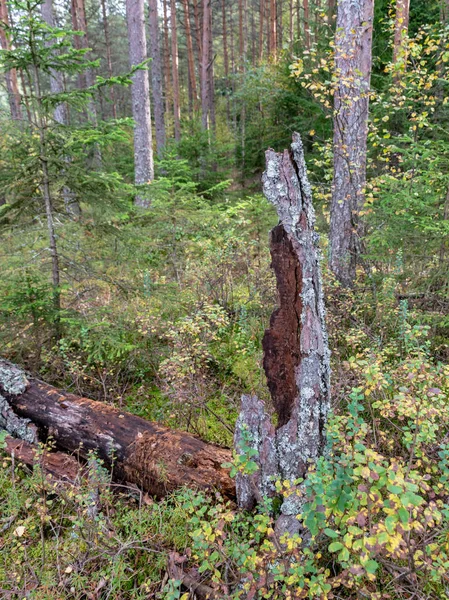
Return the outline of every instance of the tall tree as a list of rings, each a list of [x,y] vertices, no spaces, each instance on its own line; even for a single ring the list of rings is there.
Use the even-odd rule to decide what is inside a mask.
[[[303,18],[304,34],[304,40],[306,49],[310,51],[311,44],[310,21],[309,0],[303,0],[303,10],[304,14]]]
[[[208,130],[210,126],[210,98],[211,88],[209,80],[210,72],[210,49],[211,27],[211,21],[210,17],[211,9],[211,0],[203,0],[203,34],[201,46],[202,47],[201,62],[201,98],[202,120],[202,127],[204,130]]]
[[[258,53],[260,62],[263,58],[263,54],[264,32],[264,27],[265,5],[265,0],[259,0],[259,49]]]
[[[150,43],[151,70],[152,78],[152,88],[154,108],[155,129],[156,139],[156,148],[158,156],[161,157],[165,146],[166,140],[164,111],[162,81],[162,61],[160,45],[159,23],[158,14],[158,4],[157,0],[149,0],[149,21]]]
[[[106,56],[108,72],[108,76],[112,77],[113,73],[112,62],[111,46],[110,37],[109,22],[106,7],[106,0],[100,0],[101,4],[103,24],[104,35],[105,39],[106,51]],[[113,118],[116,119],[117,117],[117,112],[115,96],[114,91],[114,87],[110,85],[110,102],[111,100]]]
[[[173,102],[174,120],[174,130],[175,140],[178,141],[181,139],[180,119],[180,101],[179,78],[179,63],[178,50],[177,29],[176,6],[176,0],[170,0],[170,11],[171,33],[172,65]]]
[[[74,44],[76,49],[88,49],[89,47],[87,24],[85,5],[84,0],[71,0],[72,23],[74,30],[82,33],[82,35],[75,36]],[[92,68],[87,68],[85,73],[79,75],[78,82],[79,86],[82,90],[86,86],[90,87],[94,85],[95,79]],[[96,124],[97,118],[95,103],[92,99],[89,103],[89,117],[92,123]]]
[[[208,40],[209,45],[208,50],[208,58],[209,64],[208,73],[210,89],[209,96],[209,110],[210,126],[214,132],[216,127],[215,102],[215,90],[214,67],[215,58],[213,50],[213,30],[212,9],[212,5],[209,11],[209,26],[210,32]]]
[[[12,120],[21,120],[22,116],[21,111],[21,99],[19,91],[16,68],[11,68],[5,75],[9,103],[11,116]],[[9,21],[8,9],[6,0],[0,0],[0,45],[3,50],[10,50],[11,48],[8,31]]]
[[[372,52],[373,0],[358,0],[357,4],[350,0],[338,0],[335,42],[335,75],[337,82],[334,94],[334,171],[331,208],[330,239],[330,266],[339,281],[345,286],[352,286],[355,278],[356,265],[361,249],[362,226],[359,220],[359,212],[365,201],[367,131]]]
[[[136,186],[150,182],[154,177],[150,102],[149,89],[149,77],[147,68],[137,70],[132,76],[132,84],[131,89],[133,118],[135,122],[134,133],[134,158],[135,180]],[[139,65],[146,60],[147,56],[144,10],[144,0],[126,0],[126,13],[128,30],[130,67]],[[149,201],[138,193],[135,198],[135,205],[146,207]]]
[[[164,60],[164,70],[165,92],[165,111],[168,117],[170,110],[171,86],[170,50],[169,31],[169,20],[167,6],[168,0],[163,0],[163,19],[164,41],[164,48],[163,52]]]
[[[409,12],[410,0],[396,0],[395,23],[393,53],[393,63],[400,66],[400,71],[405,69],[406,56],[405,39],[408,33],[409,19]]]
[[[196,77],[192,35],[190,17],[189,4],[188,0],[183,0],[185,28],[187,51],[188,72],[194,110],[198,110],[198,97]]]
[[[276,0],[269,0],[270,4],[269,5],[270,9],[269,16],[269,25],[270,29],[269,44],[269,53],[272,57],[276,57],[277,49],[277,4]]]

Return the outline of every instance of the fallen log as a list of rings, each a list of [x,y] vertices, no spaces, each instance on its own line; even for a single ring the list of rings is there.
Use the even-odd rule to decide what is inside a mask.
[[[93,450],[111,472],[114,480],[136,485],[151,495],[160,497],[184,485],[202,490],[217,490],[225,497],[231,499],[235,498],[235,485],[223,463],[229,463],[232,459],[230,450],[209,444],[190,434],[173,430],[97,401],[79,397],[55,388],[25,374],[21,369],[4,360],[0,360],[0,425],[8,430],[8,424],[16,437],[25,437],[31,443],[34,435],[44,442],[51,437],[59,450],[72,453],[79,458],[87,460]]]
[[[44,450],[41,454],[37,447],[26,441],[17,439],[7,436],[4,442],[3,450],[12,457],[16,462],[20,462],[30,467],[40,466],[45,474],[49,474],[53,479],[59,482],[65,482],[75,484],[80,481],[83,473],[83,468],[79,461],[74,457],[62,452],[51,452]]]

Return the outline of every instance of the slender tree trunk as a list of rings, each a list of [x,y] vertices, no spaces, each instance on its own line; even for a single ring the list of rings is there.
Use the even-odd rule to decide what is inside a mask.
[[[270,22],[269,20],[270,26],[270,54],[272,58],[276,58],[277,48],[277,4],[276,0],[270,0]]]
[[[276,23],[277,35],[277,48],[281,51],[283,44],[283,0],[278,0],[277,5]]]
[[[255,19],[254,0],[251,0],[251,12],[250,10],[251,18],[251,64],[254,68],[257,62],[256,55],[256,26]]]
[[[193,0],[194,17],[195,29],[195,34],[196,44],[197,50],[198,62],[200,65],[202,58],[202,31],[200,13],[199,9],[198,0]]]
[[[222,0],[222,29],[223,37],[222,35],[223,45],[223,54],[224,70],[225,78],[226,100],[226,109],[227,121],[229,124],[230,116],[229,89],[229,57],[228,52],[227,29],[226,6],[226,0]]]
[[[108,72],[109,77],[112,77],[113,73],[112,62],[111,49],[110,36],[109,25],[106,7],[106,0],[100,0],[101,4],[103,23],[104,34],[105,38],[106,49],[106,53]],[[116,119],[117,117],[117,112],[114,88],[112,85],[109,89],[113,118]]]
[[[398,66],[400,72],[404,72],[406,67],[406,62],[407,58],[406,51],[406,38],[408,33],[409,17],[409,8],[410,0],[396,0],[395,27],[393,51],[393,63]]]
[[[170,10],[171,32],[172,65],[173,104],[174,118],[174,135],[176,141],[180,141],[181,137],[180,118],[180,102],[179,79],[179,62],[178,51],[177,30],[176,7],[176,0],[170,0]]]
[[[209,64],[208,75],[210,89],[209,98],[209,106],[210,124],[211,128],[215,133],[216,126],[215,103],[215,93],[214,70],[214,63],[215,57],[213,51],[213,31],[212,10],[210,7],[209,14],[209,26],[210,32],[208,42],[209,42],[208,55]]]
[[[81,36],[75,36],[74,44],[76,48],[83,49],[89,48],[87,29],[87,24],[84,0],[72,0],[72,21],[74,29],[83,33]],[[93,86],[95,82],[94,74],[91,68],[88,68],[79,78],[79,84],[80,88]],[[92,97],[88,107],[90,120],[95,126],[97,123],[97,114],[94,100]]]
[[[334,93],[334,173],[331,208],[330,237],[330,266],[339,281],[345,286],[352,286],[355,278],[356,266],[361,250],[362,227],[359,221],[359,212],[365,201],[367,128],[372,57],[373,0],[360,0],[355,4],[350,0],[339,0],[337,7],[337,18],[335,44],[335,75],[338,83]]]
[[[135,182],[137,186],[153,181],[154,175],[151,118],[148,69],[140,69],[133,74],[131,87],[133,118],[135,122],[134,133],[134,154]],[[144,10],[144,0],[127,0],[126,5],[129,45],[130,66],[132,67],[146,61],[147,55]],[[149,204],[147,199],[138,194],[135,198],[135,204],[146,208]]]
[[[244,52],[244,46],[245,42],[244,35],[244,13],[243,0],[238,0],[239,18],[239,68],[242,73],[244,69],[244,59],[245,61]]]
[[[264,26],[265,4],[265,0],[259,0],[259,61],[262,61],[263,57],[264,32]]]
[[[189,5],[188,0],[183,0],[186,38],[187,52],[188,69],[190,85],[192,93],[194,110],[198,111],[198,95],[196,77],[193,44],[190,21]]]
[[[209,66],[210,54],[210,43],[211,33],[210,28],[211,22],[210,18],[211,6],[211,0],[203,0],[203,28],[202,48],[201,71],[201,96],[202,118],[202,126],[203,130],[208,130],[210,126],[210,104],[211,106],[210,96],[211,88],[209,80],[210,64]]]
[[[60,287],[60,274],[59,255],[54,223],[53,205],[50,186],[50,181],[48,164],[47,133],[48,125],[45,118],[42,100],[41,85],[39,67],[39,58],[35,51],[36,46],[35,43],[34,33],[30,30],[30,46],[32,57],[35,95],[38,107],[36,124],[38,128],[39,140],[39,159],[42,171],[42,179],[41,183],[45,208],[49,245],[52,267],[53,302],[55,313],[55,329],[56,337],[60,338],[60,312],[61,308]]]
[[[158,157],[162,156],[166,141],[164,110],[162,87],[162,62],[160,46],[159,24],[158,13],[158,5],[157,0],[149,0],[149,20],[150,42],[151,71],[152,77],[152,88],[154,107],[155,128],[156,138],[156,146]]]
[[[294,36],[294,9],[293,0],[290,0],[289,5],[289,38],[290,48],[294,47],[293,46]]]
[[[309,0],[303,0],[303,4],[304,18],[303,20],[304,24],[304,36],[305,46],[307,50],[310,50],[311,44],[310,20],[309,7]]]
[[[18,86],[17,72],[16,69],[12,69],[5,74],[5,75],[11,118],[16,121],[22,120],[21,107],[21,99]],[[0,45],[3,50],[10,50],[11,48],[7,29],[9,25],[9,18],[6,0],[0,0]]]
[[[168,17],[167,6],[168,0],[163,0],[163,10],[164,32],[164,68],[165,90],[165,110],[167,117],[170,113],[170,100],[172,96],[171,87],[171,78],[170,55],[169,28],[169,22]]]

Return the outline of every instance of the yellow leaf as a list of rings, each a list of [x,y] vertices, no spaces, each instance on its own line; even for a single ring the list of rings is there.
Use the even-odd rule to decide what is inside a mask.
[[[24,533],[26,528],[23,526],[18,526],[14,531],[14,535],[18,537],[22,537]]]

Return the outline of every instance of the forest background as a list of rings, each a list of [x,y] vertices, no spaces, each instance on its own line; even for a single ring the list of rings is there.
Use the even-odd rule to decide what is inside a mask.
[[[266,148],[287,149],[294,131],[302,133],[320,235],[333,371],[329,454],[309,477],[307,526],[314,542],[306,551],[297,539],[284,551],[275,580],[266,577],[281,552],[271,541],[271,511],[259,512],[255,521],[229,508],[185,491],[160,503],[113,497],[106,478],[102,483],[102,511],[92,519],[89,486],[60,496],[50,493],[41,480],[6,460],[2,468],[0,588],[7,598],[177,598],[186,593],[177,577],[164,577],[169,552],[184,553],[214,592],[234,597],[292,597],[446,598],[448,593],[449,545],[448,472],[449,204],[449,8],[448,1],[360,0],[351,21],[351,1],[314,0],[148,0],[55,1],[0,0],[1,83],[0,98],[0,353],[50,383],[230,447],[241,394],[253,393],[270,403],[262,366],[261,339],[277,301],[267,239],[278,218],[259,191]],[[344,171],[354,184],[348,192],[338,181]],[[214,530],[224,530],[219,543]]]

